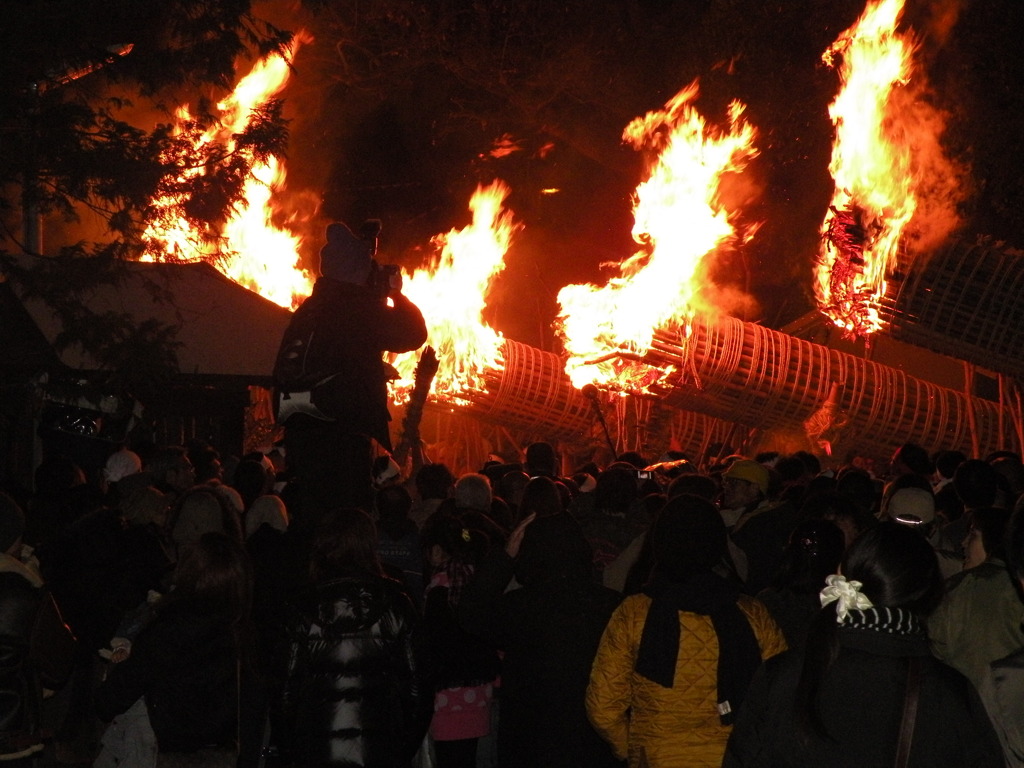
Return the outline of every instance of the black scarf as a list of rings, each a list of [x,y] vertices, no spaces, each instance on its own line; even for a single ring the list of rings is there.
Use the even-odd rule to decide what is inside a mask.
[[[732,724],[755,672],[761,662],[760,649],[750,624],[737,605],[739,591],[722,577],[710,572],[694,574],[682,584],[655,578],[643,591],[653,599],[643,628],[635,672],[664,687],[673,687],[681,627],[678,612],[683,611],[710,616],[718,640],[717,691],[719,714],[723,725]]]

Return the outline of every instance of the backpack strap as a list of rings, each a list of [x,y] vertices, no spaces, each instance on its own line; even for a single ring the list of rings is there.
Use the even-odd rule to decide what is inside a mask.
[[[922,672],[922,662],[920,657],[911,657],[909,661],[907,681],[901,726],[895,762],[896,768],[906,768],[909,763],[909,758],[920,695]]]

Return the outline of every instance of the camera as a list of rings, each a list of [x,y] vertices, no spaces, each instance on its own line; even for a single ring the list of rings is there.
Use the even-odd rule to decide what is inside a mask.
[[[367,280],[367,284],[382,300],[386,299],[393,289],[395,278],[400,276],[400,266],[392,264],[380,264],[375,260],[371,262],[370,273]]]
[[[376,259],[379,238],[383,223],[378,219],[368,219],[361,224],[358,231],[358,236],[370,245],[370,253],[373,258],[367,284],[382,301],[386,300],[396,284],[395,278],[400,276],[400,266],[390,264],[380,264]]]

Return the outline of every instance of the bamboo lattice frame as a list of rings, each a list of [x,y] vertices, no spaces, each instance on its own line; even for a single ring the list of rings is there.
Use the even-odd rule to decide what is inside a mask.
[[[973,397],[912,377],[901,371],[737,319],[725,317],[697,319],[688,338],[658,334],[644,361],[665,369],[676,366],[681,372],[677,381],[668,385],[662,395],[669,404],[732,422],[754,424],[763,429],[804,423],[834,401],[831,442],[840,450],[877,455],[889,453],[904,442],[915,442],[929,450],[960,449],[971,455],[981,455],[998,449],[1021,450],[1019,419],[995,402]]]
[[[485,375],[486,386],[467,395],[471,402],[466,411],[479,418],[511,428],[528,432],[542,431],[554,439],[581,438],[590,431],[594,419],[591,402],[572,386],[564,370],[564,364],[559,356],[506,338],[501,348],[501,368],[489,370]]]
[[[1024,253],[989,242],[983,241],[972,244],[956,241],[912,268],[906,280],[895,285],[881,308],[881,315],[893,338],[973,363],[988,369],[1018,377],[1024,376]]]

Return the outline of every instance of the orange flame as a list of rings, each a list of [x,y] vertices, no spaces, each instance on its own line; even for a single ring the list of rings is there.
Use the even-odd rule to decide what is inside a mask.
[[[483,322],[482,315],[492,281],[505,267],[504,258],[518,225],[514,223],[511,212],[502,208],[510,189],[503,183],[497,180],[487,187],[478,187],[471,199],[472,222],[467,227],[436,236],[432,241],[438,252],[430,268],[417,270],[404,277],[403,293],[421,309],[428,325],[428,343],[437,352],[439,367],[433,386],[434,398],[453,404],[464,403],[463,393],[483,387],[483,375],[486,370],[500,370],[499,353],[503,340],[502,335]],[[404,354],[392,361],[400,374],[400,379],[393,383],[392,395],[402,400],[413,383],[417,354]]]
[[[822,311],[850,334],[871,333],[880,327],[878,303],[885,292],[886,275],[896,266],[901,234],[913,216],[918,203],[912,185],[910,143],[889,98],[896,87],[909,81],[914,46],[896,31],[903,8],[903,0],[872,0],[859,20],[824,53],[824,61],[831,66],[838,57],[841,88],[829,111],[837,131],[830,166],[836,189],[822,229],[823,243],[816,272],[815,292]]]
[[[651,112],[627,125],[622,138],[637,147],[659,151],[646,180],[635,191],[633,238],[643,247],[616,267],[619,274],[602,287],[590,284],[565,286],[559,293],[559,330],[569,357],[565,368],[574,386],[581,388],[588,383],[612,384],[628,389],[645,386],[644,380],[650,372],[624,361],[616,352],[623,350],[640,355],[648,348],[656,329],[686,322],[701,300],[700,269],[706,256],[736,236],[731,211],[726,210],[719,197],[719,183],[724,173],[740,171],[757,153],[753,145],[755,129],[742,118],[744,107],[737,101],[730,105],[728,131],[711,130],[692,104],[699,92],[696,80],[667,102],[663,110]]]
[[[294,307],[311,292],[314,279],[299,263],[301,237],[272,223],[273,206],[270,195],[281,193],[285,187],[285,170],[277,158],[271,157],[266,161],[253,164],[251,177],[244,184],[244,200],[220,232],[198,232],[182,219],[172,224],[151,222],[144,235],[148,248],[144,260],[188,262],[202,260],[209,261],[232,280],[284,307]],[[248,151],[235,146],[233,135],[243,130],[251,118],[252,111],[282,91],[289,79],[289,63],[301,44],[312,41],[309,36],[301,32],[295,35],[287,56],[272,55],[260,60],[238,84],[230,96],[218,103],[219,121],[199,139],[199,143],[218,142],[236,152]],[[180,126],[191,120],[189,110],[182,105],[177,113]],[[201,167],[186,171],[186,175],[203,173]],[[170,207],[171,201],[157,201],[157,207]],[[222,245],[219,249],[209,246],[214,240]]]

